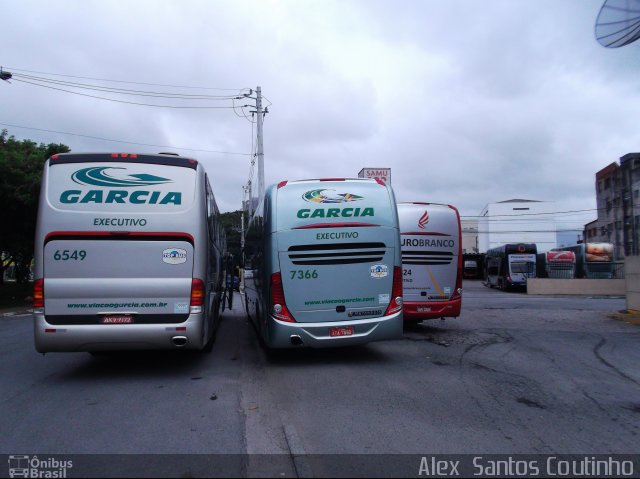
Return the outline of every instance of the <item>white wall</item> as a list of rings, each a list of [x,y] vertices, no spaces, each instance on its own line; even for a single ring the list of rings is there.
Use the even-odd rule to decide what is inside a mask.
[[[462,245],[463,253],[477,253],[478,241],[478,220],[461,220],[462,236]]]
[[[555,214],[555,202],[549,202],[526,201],[527,202],[504,202],[487,204],[481,213],[478,229],[479,250],[483,253],[494,247],[509,243],[536,243],[539,252],[545,252],[557,246]]]

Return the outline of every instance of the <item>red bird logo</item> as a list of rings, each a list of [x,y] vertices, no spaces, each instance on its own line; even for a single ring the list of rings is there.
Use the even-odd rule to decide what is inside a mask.
[[[424,229],[425,229],[425,225],[428,223],[429,219],[428,213],[426,210],[425,212],[419,220],[418,223],[419,228]]]

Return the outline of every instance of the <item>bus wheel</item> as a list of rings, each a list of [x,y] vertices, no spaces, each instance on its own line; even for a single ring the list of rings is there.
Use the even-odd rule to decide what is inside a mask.
[[[217,324],[215,324],[214,318],[210,318],[210,334],[209,339],[204,346],[201,351],[204,353],[211,353],[217,334]]]
[[[212,351],[213,347],[217,334],[217,330],[219,326],[220,320],[219,304],[219,300],[216,299],[209,315],[209,333],[210,331],[209,339],[204,346],[201,351],[205,353],[209,353]]]
[[[245,308],[246,314],[249,319],[251,319],[251,316],[249,310],[249,306],[247,294],[245,292]]]

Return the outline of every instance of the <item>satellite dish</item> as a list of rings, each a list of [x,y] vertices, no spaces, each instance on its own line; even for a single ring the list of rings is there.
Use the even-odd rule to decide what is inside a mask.
[[[595,30],[595,34],[596,38],[601,45],[608,48],[617,48],[631,43],[640,38],[640,0],[606,0],[602,6],[596,21]]]

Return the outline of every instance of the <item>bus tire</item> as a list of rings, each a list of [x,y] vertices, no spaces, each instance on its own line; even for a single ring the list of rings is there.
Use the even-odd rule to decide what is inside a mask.
[[[212,351],[215,340],[217,335],[217,331],[220,323],[221,317],[219,309],[220,305],[219,299],[215,298],[214,303],[209,315],[209,338],[203,347],[201,351],[205,353],[209,353]]]
[[[204,353],[211,353],[214,345],[217,334],[217,323],[212,315],[210,321],[209,338],[203,347],[201,351]]]

